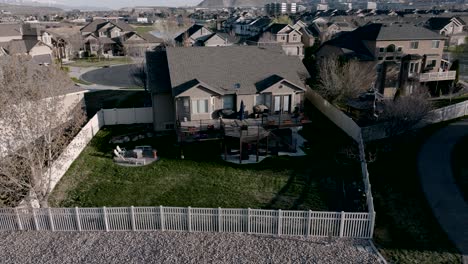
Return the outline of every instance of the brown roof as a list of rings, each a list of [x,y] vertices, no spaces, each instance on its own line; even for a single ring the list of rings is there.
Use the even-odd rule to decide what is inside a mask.
[[[124,22],[120,21],[108,21],[100,19],[96,20],[93,21],[82,28],[81,29],[82,32],[94,32],[99,30],[104,26],[109,23],[110,23],[115,26],[116,26],[124,31],[134,31],[134,30],[131,26]]]
[[[0,36],[4,37],[5,36],[21,36],[21,24],[4,24],[0,23]]]

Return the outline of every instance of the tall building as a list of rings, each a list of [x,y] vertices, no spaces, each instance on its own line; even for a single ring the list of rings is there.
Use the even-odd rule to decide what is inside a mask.
[[[274,15],[287,14],[296,13],[297,11],[297,4],[295,3],[291,3],[291,4],[284,2],[280,3],[270,3],[265,5],[265,11],[267,15]]]

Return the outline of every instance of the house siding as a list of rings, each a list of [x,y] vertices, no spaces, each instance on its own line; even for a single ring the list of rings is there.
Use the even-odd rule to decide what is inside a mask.
[[[171,94],[153,94],[153,112],[154,126],[154,130],[157,131],[170,130],[166,128],[166,124],[175,124],[174,102]]]

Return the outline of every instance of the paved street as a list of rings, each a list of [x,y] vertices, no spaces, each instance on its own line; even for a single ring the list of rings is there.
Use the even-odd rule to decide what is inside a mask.
[[[130,77],[130,68],[133,65],[120,65],[118,66],[114,66],[107,68],[102,68],[89,71],[81,75],[81,79],[94,84],[107,86],[118,87],[134,87],[135,85]]]
[[[431,136],[423,146],[419,154],[418,167],[423,191],[433,212],[439,223],[448,235],[448,236],[463,255],[463,263],[468,264],[468,205],[464,200],[462,195],[456,184],[452,174],[451,155],[453,149],[457,142],[465,136],[468,136],[468,120],[463,120],[449,125],[441,129]]]

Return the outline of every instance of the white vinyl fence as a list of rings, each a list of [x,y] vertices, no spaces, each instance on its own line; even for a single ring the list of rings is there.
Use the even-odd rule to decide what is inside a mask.
[[[126,108],[104,109],[99,112],[103,115],[105,125],[133,124],[140,123],[153,123],[153,113],[151,107],[144,108]]]
[[[431,124],[433,124],[451,120],[466,116],[468,115],[468,100],[455,104],[451,105],[441,108],[433,110],[429,113],[428,117],[423,120],[414,126],[413,128],[416,129],[422,128]],[[363,137],[365,142],[387,138],[391,135],[387,131],[388,123],[381,123],[375,125],[362,128]]]
[[[295,211],[243,209],[200,208],[164,207],[158,207],[82,208],[38,208],[34,209],[0,208],[0,231],[30,230],[35,231],[152,231],[156,230],[169,231],[242,233],[266,235],[305,236],[323,237],[372,238],[373,224],[371,214],[365,213]]]

